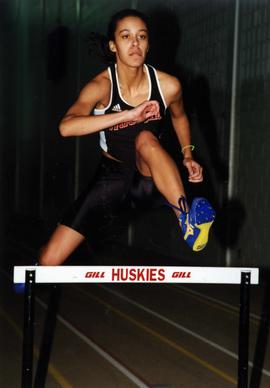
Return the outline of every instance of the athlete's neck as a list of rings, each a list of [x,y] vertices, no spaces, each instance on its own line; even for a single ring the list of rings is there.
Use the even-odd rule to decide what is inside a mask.
[[[147,76],[144,69],[144,65],[143,65],[139,67],[128,67],[122,64],[123,63],[118,63],[116,66],[117,76],[118,74],[119,85],[121,89],[130,95],[138,94],[138,92],[145,88],[145,84],[147,83]]]

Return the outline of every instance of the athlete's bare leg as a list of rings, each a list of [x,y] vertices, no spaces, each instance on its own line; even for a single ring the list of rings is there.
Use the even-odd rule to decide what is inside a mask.
[[[86,238],[81,234],[73,229],[66,226],[60,224],[58,225],[47,244],[41,249],[39,260],[39,264],[42,265],[53,266],[62,264],[75,250],[84,240]]]
[[[175,163],[168,153],[163,148],[156,137],[150,131],[143,131],[136,137],[136,147],[137,167],[142,175],[151,176],[157,188],[168,201],[170,203],[178,207],[179,206],[178,201],[181,196],[185,196],[185,193],[182,181],[177,167]],[[179,212],[175,210],[177,216],[179,216]]]

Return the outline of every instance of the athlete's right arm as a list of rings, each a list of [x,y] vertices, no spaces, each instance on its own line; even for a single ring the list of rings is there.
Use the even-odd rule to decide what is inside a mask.
[[[132,122],[136,123],[144,121],[150,117],[156,115],[159,108],[157,102],[153,101],[145,101],[137,107],[133,109],[120,112],[103,115],[94,116],[90,114],[97,104],[103,100],[110,87],[110,82],[103,77],[98,76],[83,88],[77,100],[69,109],[60,123],[59,129],[60,133],[63,137],[76,136],[81,136],[97,132],[102,130],[124,122]]]

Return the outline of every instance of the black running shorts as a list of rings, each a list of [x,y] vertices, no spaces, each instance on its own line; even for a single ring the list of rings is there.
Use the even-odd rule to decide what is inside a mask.
[[[100,232],[104,233],[112,227],[116,219],[129,212],[132,207],[146,209],[159,206],[164,202],[163,198],[156,188],[151,177],[142,176],[135,168],[108,158],[103,156],[94,178],[90,184],[81,194],[69,208],[60,221],[60,224],[68,226],[77,231],[86,237],[96,232]]]

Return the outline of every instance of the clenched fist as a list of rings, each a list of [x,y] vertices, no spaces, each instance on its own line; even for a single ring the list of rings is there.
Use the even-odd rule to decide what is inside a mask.
[[[129,121],[131,121],[135,123],[140,123],[145,121],[151,117],[158,116],[160,115],[159,107],[159,103],[156,101],[145,101],[133,109],[129,110],[128,112],[129,118],[128,116]]]

